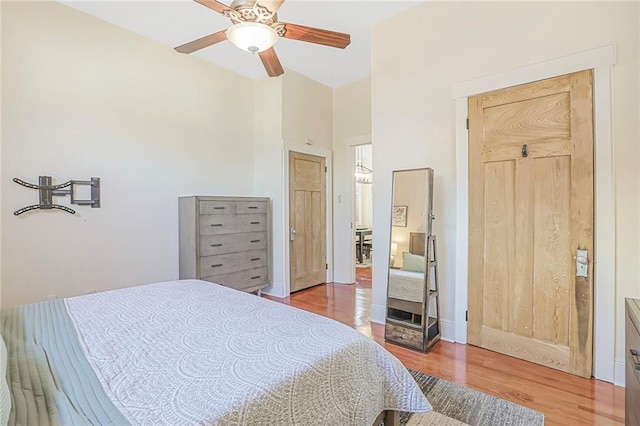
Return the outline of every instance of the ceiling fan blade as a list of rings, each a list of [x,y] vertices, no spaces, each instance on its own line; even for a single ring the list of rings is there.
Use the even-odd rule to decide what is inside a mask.
[[[229,7],[215,0],[193,0],[198,3],[215,11],[222,14],[224,11],[229,10]]]
[[[182,45],[175,48],[176,52],[188,54],[223,41],[227,40],[226,29],[218,32],[201,38]]]
[[[284,70],[279,60],[274,48],[273,47],[269,49],[258,53],[263,64],[267,72],[270,77],[276,77],[283,74]]]
[[[264,7],[269,10],[272,14],[276,13],[277,11],[281,6],[284,2],[286,0],[259,0],[255,3],[258,5]]]
[[[299,25],[280,22],[286,26],[286,30],[284,37],[286,38],[313,43],[320,44],[332,47],[343,48],[347,47],[350,43],[351,39],[349,34],[342,33]]]

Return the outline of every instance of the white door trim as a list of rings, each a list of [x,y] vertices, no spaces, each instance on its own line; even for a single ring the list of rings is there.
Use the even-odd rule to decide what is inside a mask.
[[[372,143],[372,139],[371,134],[367,134],[348,138],[345,141],[345,156],[346,162],[344,172],[347,178],[346,181],[350,184],[346,193],[346,199],[350,205],[349,214],[349,219],[346,223],[345,234],[352,233],[355,237],[355,230],[352,225],[355,221],[355,205],[354,201],[355,195],[355,175],[354,171],[355,157],[355,147],[363,145],[367,145]],[[350,259],[352,260],[350,276],[348,282],[353,283],[356,281],[355,265],[355,246],[353,243],[353,237],[345,242],[345,247]]]
[[[289,231],[290,227],[289,216],[289,157],[290,151],[313,155],[325,158],[327,170],[325,183],[326,187],[326,259],[328,266],[326,276],[326,282],[333,282],[333,218],[332,214],[333,208],[332,202],[333,198],[332,193],[332,153],[330,149],[304,144],[289,142],[285,140],[283,152],[284,158],[283,179],[284,185],[284,220],[285,224],[284,231],[284,241],[286,242],[285,257],[285,276],[284,298],[290,295],[290,268]]]
[[[467,343],[467,326],[465,316],[468,300],[468,194],[468,132],[466,128],[469,96],[588,69],[594,69],[594,124],[595,162],[594,185],[595,209],[594,256],[594,377],[610,382],[623,383],[624,378],[615,377],[615,282],[615,191],[613,155],[612,98],[612,67],[615,63],[615,45],[609,45],[478,79],[457,84],[453,88],[456,116],[456,167],[457,171],[456,252],[455,303],[454,323],[456,343]]]

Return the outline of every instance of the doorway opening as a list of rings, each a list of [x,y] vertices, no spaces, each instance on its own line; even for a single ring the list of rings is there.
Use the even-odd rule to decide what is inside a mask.
[[[353,268],[355,269],[356,285],[361,288],[371,288],[371,267],[374,254],[373,239],[373,206],[372,191],[373,183],[372,144],[354,146],[354,157],[355,161],[353,165],[355,186],[353,191],[354,197],[353,204],[354,208],[353,217],[353,242],[355,249],[355,254]]]

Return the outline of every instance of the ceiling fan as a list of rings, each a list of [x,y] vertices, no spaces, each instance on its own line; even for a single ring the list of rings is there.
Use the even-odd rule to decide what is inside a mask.
[[[280,37],[340,48],[344,48],[350,44],[350,35],[348,34],[277,21],[277,11],[285,0],[234,0],[229,7],[215,0],[193,0],[198,3],[224,15],[232,21],[233,25],[227,29],[206,36],[174,48],[178,52],[188,54],[228,39],[236,46],[246,51],[258,54],[269,76],[274,77],[284,74],[284,70],[273,47]]]

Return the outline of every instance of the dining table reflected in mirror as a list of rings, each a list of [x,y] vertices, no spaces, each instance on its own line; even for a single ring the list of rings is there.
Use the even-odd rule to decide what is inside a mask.
[[[372,238],[366,238],[372,235],[372,228],[356,228],[356,256],[358,264],[363,264],[365,255],[370,258],[371,254],[372,244]]]

